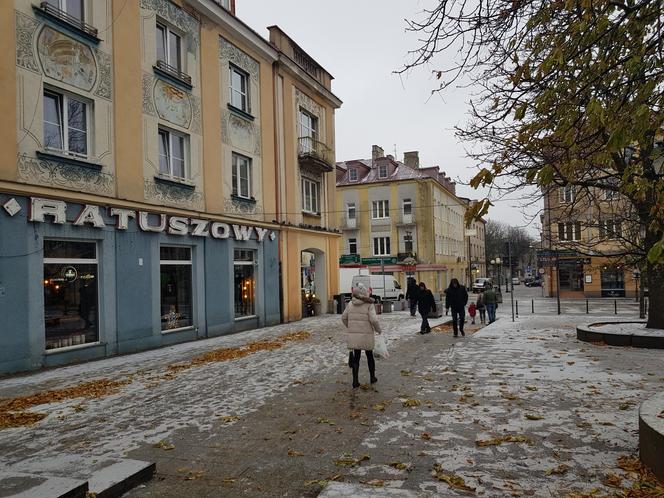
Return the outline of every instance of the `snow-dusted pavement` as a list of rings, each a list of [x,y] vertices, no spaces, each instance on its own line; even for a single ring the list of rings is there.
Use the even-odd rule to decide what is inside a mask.
[[[159,477],[131,496],[315,496],[329,480],[346,482],[345,486],[331,486],[324,496],[361,496],[365,487],[401,489],[416,496],[565,496],[573,490],[611,490],[603,484],[608,474],[625,475],[615,466],[619,456],[636,454],[638,438],[637,404],[664,388],[664,351],[596,346],[575,340],[575,327],[583,317],[523,317],[513,324],[502,306],[503,318],[473,335],[454,340],[449,333],[416,334],[420,323],[403,312],[381,315],[393,357],[379,361],[377,389],[352,391],[338,316],[331,316],[127,356],[0,380],[0,398],[20,396],[103,378],[128,381],[116,394],[94,399],[76,398],[31,408],[48,416],[33,426],[0,430],[0,468],[37,473],[67,457],[84,466],[104,458],[137,457],[157,460]],[[310,331],[311,337],[228,361],[207,363],[182,370],[168,370],[168,365],[185,362],[200,354],[218,348],[231,348],[297,331]],[[190,463],[187,473],[174,468]],[[352,455],[358,462],[344,463]]]

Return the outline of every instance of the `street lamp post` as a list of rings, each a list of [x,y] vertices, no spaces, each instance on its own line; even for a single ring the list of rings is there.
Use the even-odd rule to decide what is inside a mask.
[[[640,271],[636,268],[633,272],[633,277],[635,281],[635,301],[639,303],[639,287]]]

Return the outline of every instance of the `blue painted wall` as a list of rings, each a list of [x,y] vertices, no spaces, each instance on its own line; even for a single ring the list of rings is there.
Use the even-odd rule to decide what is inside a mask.
[[[109,226],[99,229],[88,226],[58,225],[49,222],[35,223],[28,221],[29,198],[0,193],[0,206],[12,197],[21,204],[21,211],[12,217],[0,207],[0,338],[0,374],[76,362],[159,347],[170,344],[280,323],[278,239],[272,240],[267,235],[263,242],[252,241],[220,240],[208,237],[175,236],[162,233],[145,233],[139,230],[135,220],[130,220],[128,230],[116,230],[103,207],[101,211]],[[98,249],[99,295],[99,328],[100,344],[69,350],[51,350],[45,353],[43,278],[43,238],[96,241]],[[192,246],[193,272],[194,326],[189,330],[167,333],[161,332],[159,248],[161,244]],[[235,321],[233,308],[233,248],[252,249],[256,251],[257,306],[255,319]],[[67,203],[67,221],[72,221],[83,206]]]

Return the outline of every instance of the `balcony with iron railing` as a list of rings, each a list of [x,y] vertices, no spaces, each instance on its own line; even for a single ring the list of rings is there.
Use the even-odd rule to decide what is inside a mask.
[[[183,72],[179,69],[166,63],[165,61],[158,59],[154,67],[155,73],[165,77],[183,86],[189,90],[192,88],[192,81],[191,76]]]
[[[54,6],[47,2],[43,1],[38,5],[33,6],[33,9],[38,13],[54,22],[67,28],[73,29],[76,33],[96,43],[100,41],[98,37],[98,29],[84,22],[83,20],[71,15],[65,11]]]
[[[300,137],[298,140],[298,157],[300,165],[308,166],[312,166],[319,169],[323,172],[329,172],[333,171],[333,157],[332,150],[324,143],[314,139],[311,137]]]

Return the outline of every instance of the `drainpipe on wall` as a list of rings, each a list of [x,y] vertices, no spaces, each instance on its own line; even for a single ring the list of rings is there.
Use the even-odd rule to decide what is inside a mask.
[[[277,83],[278,79],[278,60],[272,63],[273,83],[273,120],[274,124],[273,128],[275,168],[275,220],[278,222],[282,221],[280,190],[281,185],[280,166],[281,168],[279,151],[280,147],[279,140],[279,116],[277,99],[278,99]],[[279,275],[279,293],[280,315],[280,323],[285,323],[283,296],[283,257],[282,242],[283,232],[280,228],[278,241]]]

